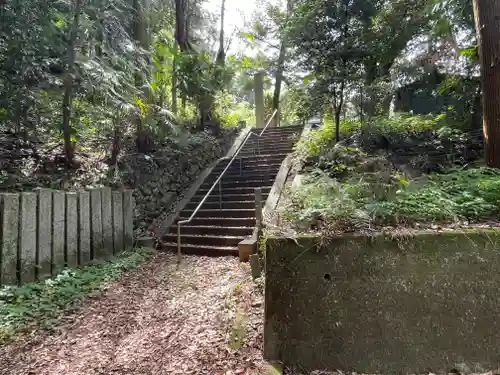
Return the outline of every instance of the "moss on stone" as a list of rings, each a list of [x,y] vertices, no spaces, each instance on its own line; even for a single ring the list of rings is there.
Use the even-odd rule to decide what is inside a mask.
[[[394,372],[445,371],[462,363],[472,366],[479,364],[485,369],[496,367],[500,359],[496,348],[500,347],[500,337],[495,334],[500,328],[500,321],[495,314],[500,296],[500,229],[473,229],[457,232],[423,232],[408,236],[389,236],[381,233],[374,236],[344,235],[331,239],[327,248],[321,247],[321,237],[301,237],[295,240],[270,237],[267,241],[266,264],[265,358],[292,364],[299,364],[307,368],[354,369],[359,372],[380,373]]]

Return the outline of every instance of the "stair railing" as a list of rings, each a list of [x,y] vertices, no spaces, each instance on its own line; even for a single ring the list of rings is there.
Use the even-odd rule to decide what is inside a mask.
[[[190,223],[193,219],[212,192],[217,184],[219,188],[219,202],[220,210],[222,210],[222,179],[224,175],[230,167],[241,151],[245,145],[248,140],[252,135],[258,137],[257,139],[258,143],[257,143],[259,155],[260,155],[260,144],[259,142],[260,138],[268,127],[277,113],[276,109],[271,115],[265,126],[261,132],[257,134],[251,131],[247,134],[245,138],[238,148],[225,168],[216,180],[195,209],[188,219],[179,221],[177,223],[177,262],[180,263],[181,259],[181,225],[184,224]],[[241,156],[240,159],[240,176],[242,172]]]

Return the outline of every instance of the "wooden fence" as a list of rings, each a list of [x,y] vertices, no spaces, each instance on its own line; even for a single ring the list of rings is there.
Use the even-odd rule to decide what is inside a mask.
[[[132,190],[113,191],[109,187],[75,192],[69,192],[46,189],[40,189],[35,192],[11,193],[0,194],[0,285],[22,284],[50,277],[66,266],[74,266],[83,265],[95,259],[104,259],[127,249],[131,249],[133,245],[133,217],[134,203]]]

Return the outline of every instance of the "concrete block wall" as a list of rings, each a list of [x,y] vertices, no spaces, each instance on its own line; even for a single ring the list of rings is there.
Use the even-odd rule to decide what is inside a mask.
[[[133,246],[133,218],[134,202],[132,190],[112,191],[109,187],[85,191],[67,192],[41,188],[35,192],[13,193],[0,193],[0,285],[9,285],[22,284],[48,278],[67,266],[72,267],[85,264],[95,259],[104,259],[125,250],[130,250]]]

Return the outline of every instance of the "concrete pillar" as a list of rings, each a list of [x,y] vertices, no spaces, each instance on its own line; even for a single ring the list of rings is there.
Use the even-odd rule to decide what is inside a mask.
[[[124,250],[123,234],[124,235],[123,229],[124,231],[123,210],[123,193],[120,191],[113,191],[112,194],[113,220],[113,234],[114,254],[118,254]]]
[[[49,278],[51,275],[52,253],[52,190],[48,189],[40,189],[38,192],[38,199],[37,222],[38,227],[37,260],[37,280],[43,280]]]
[[[37,227],[37,217],[36,213],[37,207],[37,193],[21,193],[20,216],[20,230],[19,253],[20,257],[19,261],[20,269],[20,283],[27,283],[35,281],[36,277],[36,273]]]
[[[15,194],[5,193],[0,196],[1,208],[1,215],[0,219],[2,232],[2,236],[0,238],[0,253],[1,257],[0,280],[0,285],[14,285],[18,282],[16,273],[17,269],[17,263],[19,231],[19,195]]]
[[[91,229],[91,247],[92,259],[96,259],[102,256],[103,250],[103,230],[102,221],[101,198],[101,189],[90,189],[90,207]]]
[[[256,123],[256,127],[261,128],[265,126],[265,122],[264,99],[264,72],[258,72],[254,77],[254,87],[255,107]]]
[[[134,243],[133,221],[134,211],[134,205],[133,190],[125,190],[123,193],[123,216],[124,224],[123,222],[124,234],[124,240],[125,250],[132,250]]]
[[[83,265],[87,263],[91,260],[91,234],[90,211],[90,192],[82,190],[78,192],[78,224],[79,236],[78,240],[79,252],[78,250],[79,258],[79,264]]]
[[[64,267],[66,259],[65,252],[65,210],[66,196],[64,191],[53,191],[52,200],[52,275],[53,275],[59,272]]]
[[[101,189],[101,206],[102,214],[103,236],[103,252],[104,256],[108,256],[113,254],[113,227],[112,204],[112,193],[111,188],[107,187]]]
[[[70,267],[76,267],[78,264],[78,200],[76,192],[67,192],[66,195],[66,236],[65,240],[66,244],[66,265]]]

